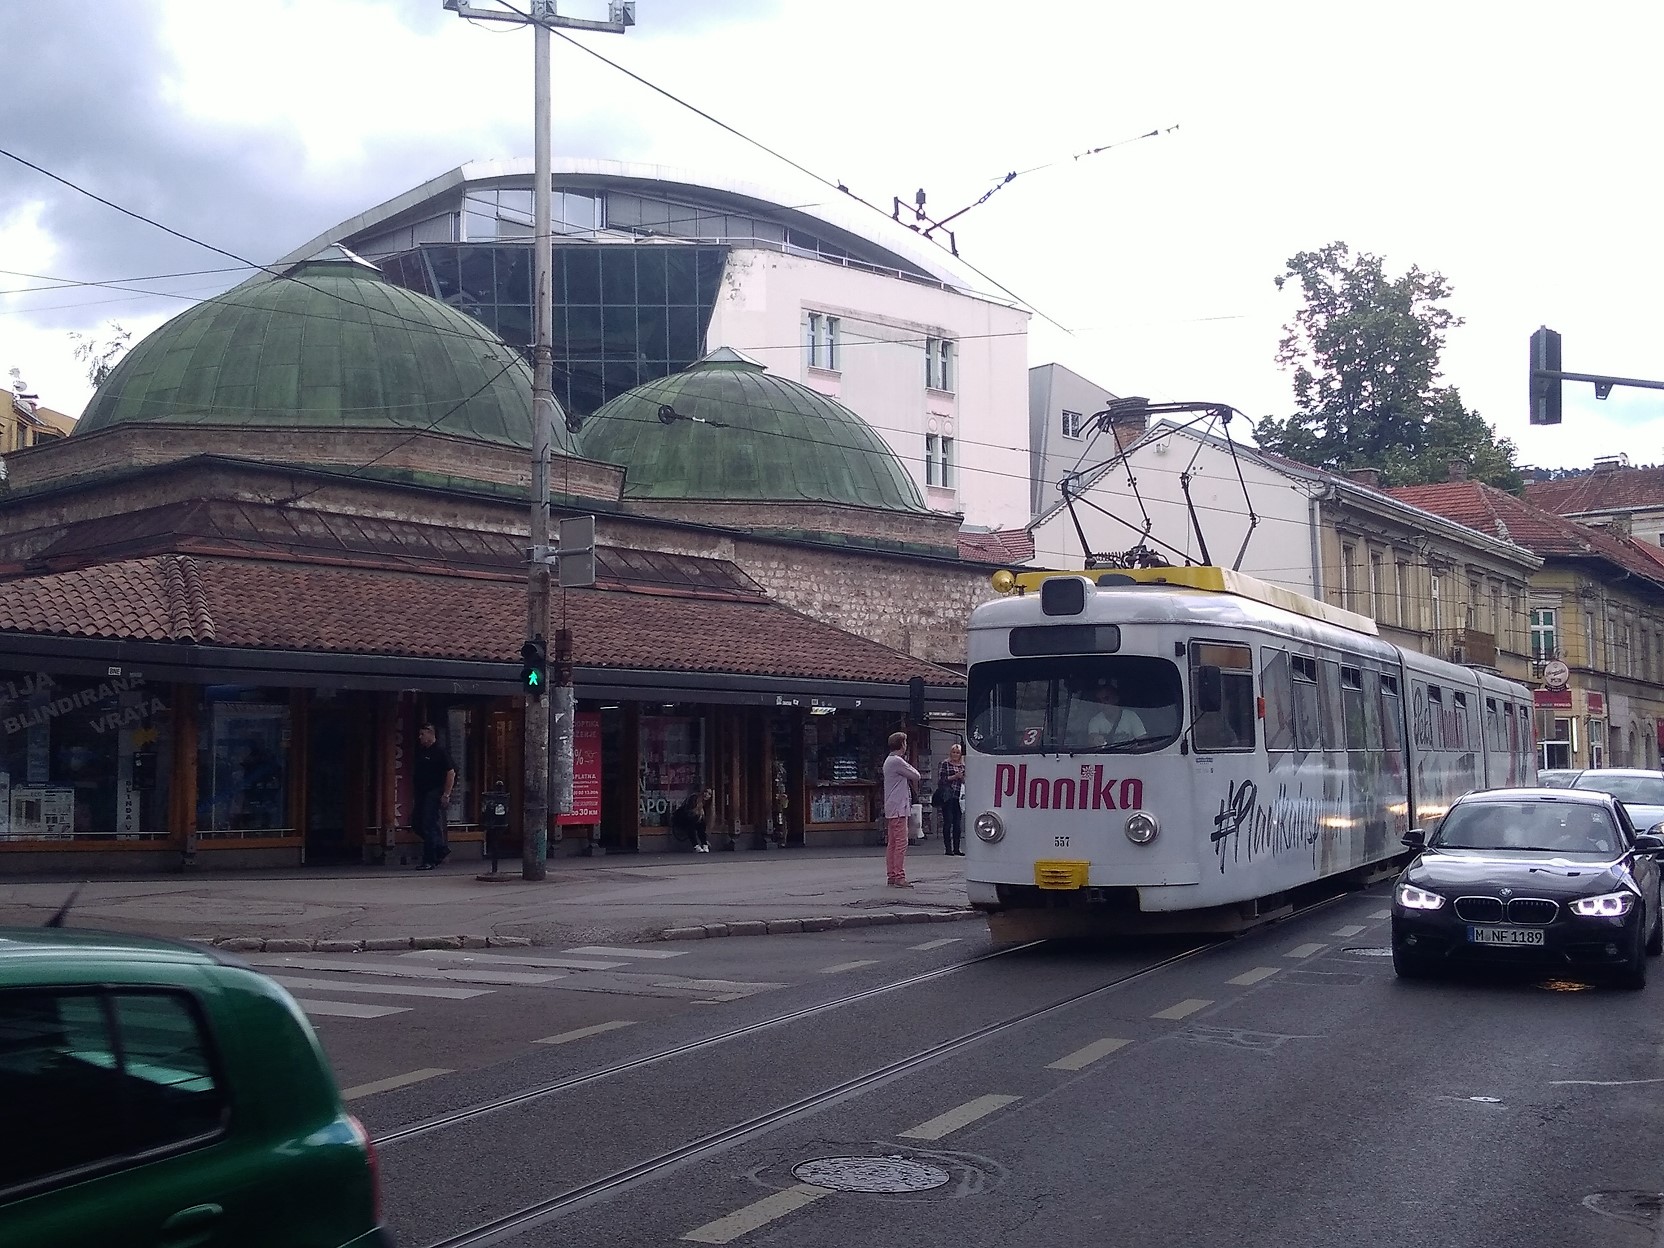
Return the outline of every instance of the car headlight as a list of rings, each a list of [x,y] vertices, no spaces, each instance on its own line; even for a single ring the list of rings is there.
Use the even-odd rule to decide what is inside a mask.
[[[1569,907],[1573,913],[1583,916],[1602,917],[1620,917],[1627,914],[1632,907],[1635,899],[1633,894],[1626,892],[1617,892],[1573,901]]]
[[[973,831],[978,838],[986,843],[995,843],[1003,838],[1005,831],[1002,820],[993,811],[984,811],[976,817],[973,823]]]
[[[1400,884],[1395,896],[1399,905],[1407,909],[1432,911],[1441,908],[1447,900],[1441,895],[1421,889],[1409,884]]]
[[[1159,832],[1159,825],[1154,816],[1144,812],[1137,812],[1128,817],[1125,827],[1125,833],[1128,839],[1135,844],[1144,845],[1154,840]]]

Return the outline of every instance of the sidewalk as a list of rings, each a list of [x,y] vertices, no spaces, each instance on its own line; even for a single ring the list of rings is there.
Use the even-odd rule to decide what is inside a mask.
[[[963,880],[963,858],[945,856],[934,838],[910,848],[907,867],[914,889],[892,889],[884,883],[884,850],[873,848],[697,855],[683,853],[551,859],[545,883],[521,882],[518,862],[503,862],[504,882],[478,880],[490,865],[472,857],[452,860],[435,871],[348,867],[93,879],[83,887],[67,919],[69,926],[226,943],[230,948],[288,952],[413,946],[615,943],[820,930],[836,927],[970,918]],[[32,880],[0,882],[0,926],[39,926],[63,904],[78,882]]]

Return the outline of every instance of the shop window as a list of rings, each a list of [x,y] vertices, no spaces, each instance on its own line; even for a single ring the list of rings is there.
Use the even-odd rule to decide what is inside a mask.
[[[59,678],[42,673],[0,672],[0,841],[91,839],[128,840],[166,839],[172,755],[171,709],[163,688],[148,686],[138,677],[113,677],[100,681]]]
[[[286,835],[292,831],[288,797],[288,761],[291,732],[288,690],[233,686],[210,686],[204,690],[204,706],[199,729],[198,829],[206,835]]]
[[[666,714],[657,715],[643,714],[640,720],[639,822],[642,829],[668,827],[671,812],[690,795],[706,787],[705,762],[704,720],[698,716]]]
[[[805,776],[807,791],[807,821],[812,824],[868,823],[882,813],[882,764],[887,752],[888,723],[883,717],[858,713],[841,712],[834,714],[809,716],[804,725]]]

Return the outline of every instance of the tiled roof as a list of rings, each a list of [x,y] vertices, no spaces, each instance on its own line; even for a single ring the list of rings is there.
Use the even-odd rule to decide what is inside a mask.
[[[1561,515],[1592,513],[1601,511],[1664,506],[1664,467],[1602,469],[1572,478],[1528,483],[1525,491],[1527,500],[1536,506]]]
[[[0,582],[0,631],[143,640],[214,643],[222,646],[508,662],[517,660],[525,622],[525,588],[515,581],[206,556],[166,555]],[[607,668],[720,673],[902,683],[917,675],[938,686],[959,683],[958,675],[766,601],[679,598],[631,592],[585,589],[555,593],[555,623],[559,622],[563,598],[577,665]]]
[[[1026,529],[986,531],[974,532],[961,531],[958,536],[958,551],[961,559],[984,563],[1023,564],[1033,559],[1035,552],[1034,534]]]
[[[1510,540],[1546,558],[1601,558],[1619,568],[1664,586],[1664,567],[1632,543],[1547,511],[1513,495],[1476,481],[1466,481],[1394,488],[1388,493],[1413,505],[1483,531],[1506,534]]]

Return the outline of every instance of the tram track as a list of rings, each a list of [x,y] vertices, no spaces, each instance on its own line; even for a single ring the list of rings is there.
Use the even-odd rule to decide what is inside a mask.
[[[684,1163],[756,1137],[846,1099],[852,1098],[940,1059],[1133,984],[1193,958],[1327,908],[1357,894],[1353,889],[1317,898],[1287,914],[1231,938],[1201,940],[1176,953],[1063,997],[967,1030],[908,1055],[723,1126],[684,1143],[518,1207],[509,1212],[429,1243],[425,1248],[474,1248],[515,1238],[582,1205],[649,1180]],[[479,1120],[500,1111],[596,1083],[884,995],[947,977],[975,966],[1052,942],[1032,941],[999,949],[926,972],[781,1014],[688,1043],[501,1097],[391,1131],[375,1140],[378,1148]]]
[[[478,1248],[528,1231],[583,1203],[639,1183],[680,1164],[749,1139],[875,1087],[953,1053],[1146,978],[1217,946],[1221,942],[1207,941],[1103,983],[1012,1016],[970,1030],[899,1059],[725,1127],[661,1153],[524,1206],[486,1222],[431,1243],[427,1248]],[[1017,946],[942,970],[957,970],[997,955],[1033,946]],[[886,986],[889,990],[925,977]],[[798,1017],[817,1010],[795,1012]]]
[[[470,1122],[501,1111],[700,1052],[831,1011],[950,976],[968,968],[1037,947],[1046,942],[1032,941],[999,949],[912,976],[841,996],[616,1064],[542,1084],[401,1127],[374,1138],[374,1145],[379,1149]]]

